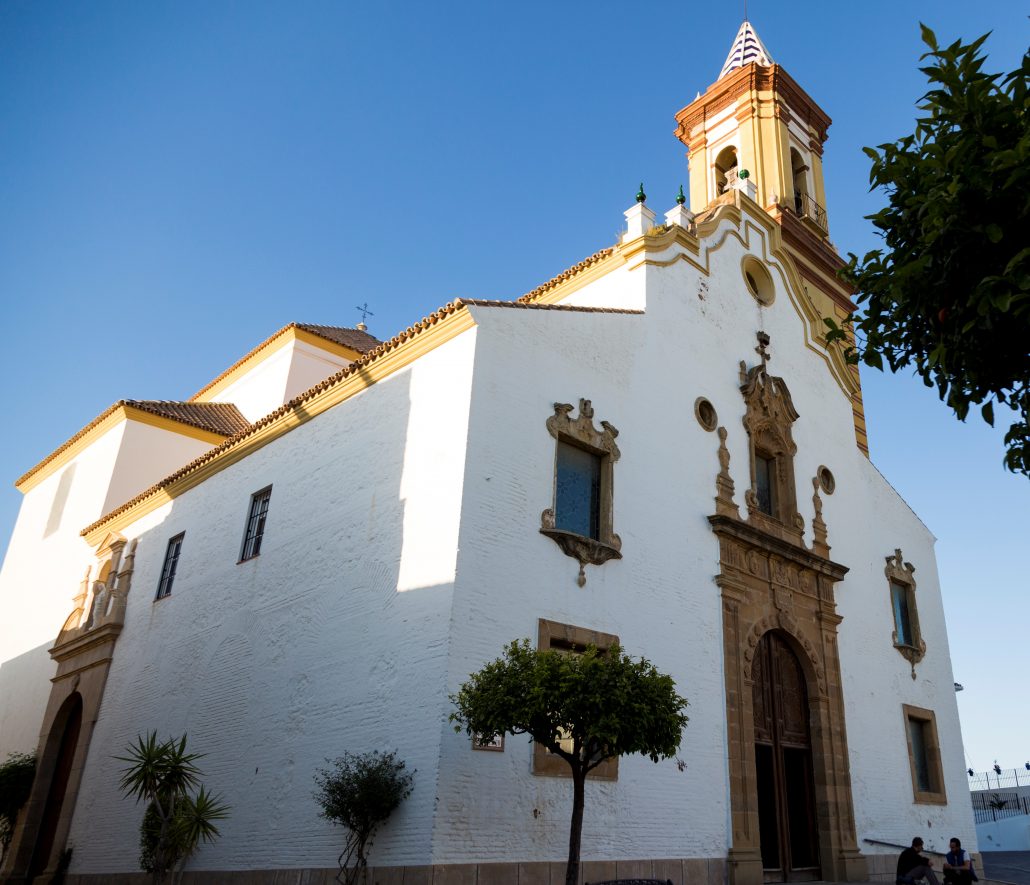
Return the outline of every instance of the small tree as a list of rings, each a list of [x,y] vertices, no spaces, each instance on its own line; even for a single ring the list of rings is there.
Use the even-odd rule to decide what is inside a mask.
[[[35,774],[36,760],[35,754],[11,753],[0,766],[0,863],[5,857],[13,836],[18,814],[29,798]]]
[[[367,868],[367,857],[372,846],[376,830],[411,793],[414,771],[407,773],[405,761],[397,759],[395,752],[372,751],[360,754],[347,753],[333,760],[326,760],[330,767],[318,770],[314,778],[317,788],[314,797],[322,808],[321,817],[348,828],[344,849],[339,856],[337,882],[354,885]]]
[[[573,803],[565,885],[576,885],[578,878],[586,776],[606,759],[638,753],[657,761],[675,755],[687,717],[683,711],[688,702],[676,693],[673,678],[660,673],[647,659],[634,660],[615,645],[603,652],[591,646],[581,654],[572,655],[532,649],[528,639],[508,644],[502,656],[471,675],[451,699],[458,710],[449,716],[457,732],[463,728],[475,738],[485,739],[506,733],[526,734],[570,765],[573,784]]]
[[[145,739],[140,735],[135,745],[128,747],[127,756],[115,758],[131,764],[123,772],[120,787],[125,795],[148,803],[140,829],[140,868],[151,874],[153,881],[159,883],[178,866],[180,874],[186,861],[201,842],[213,841],[220,834],[214,822],[228,817],[229,808],[204,788],[199,781],[200,771],[194,762],[204,754],[186,753],[186,737],[158,742],[154,731]]]

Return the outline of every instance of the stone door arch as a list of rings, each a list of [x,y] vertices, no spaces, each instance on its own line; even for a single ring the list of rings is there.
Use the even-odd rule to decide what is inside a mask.
[[[82,696],[76,690],[66,700],[60,709],[48,736],[38,770],[48,784],[45,802],[43,807],[27,876],[30,881],[36,876],[43,874],[50,866],[59,822],[66,798],[68,785],[81,731],[83,708]]]

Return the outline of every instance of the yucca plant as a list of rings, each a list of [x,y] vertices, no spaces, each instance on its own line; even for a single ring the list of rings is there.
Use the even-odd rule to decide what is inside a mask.
[[[119,787],[125,795],[148,803],[140,829],[140,867],[151,875],[155,883],[164,882],[169,874],[180,876],[186,861],[200,843],[213,841],[220,834],[215,822],[227,818],[230,809],[200,783],[200,770],[195,763],[203,754],[186,752],[187,735],[159,742],[154,731],[145,738],[139,735],[136,743],[128,748],[127,755],[115,758],[130,765],[123,771]]]

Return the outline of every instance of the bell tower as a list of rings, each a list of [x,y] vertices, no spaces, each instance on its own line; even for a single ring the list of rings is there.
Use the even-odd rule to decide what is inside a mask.
[[[836,276],[844,262],[830,240],[821,154],[831,119],[770,55],[750,21],[743,21],[717,80],[676,115],[676,136],[688,149],[691,211],[699,215],[723,203],[733,203],[739,190],[781,225],[783,242],[796,264],[811,299],[822,315],[840,322],[852,312],[851,289]],[[860,387],[853,396],[857,446],[869,455]],[[852,367],[857,387],[858,367]]]
[[[764,208],[783,207],[808,223],[815,237],[828,235],[821,157],[830,119],[781,66],[775,63],[750,22],[746,21],[740,27],[717,81],[677,114],[677,137],[689,148],[690,209],[698,214],[740,183],[742,178],[754,185],[756,202]]]

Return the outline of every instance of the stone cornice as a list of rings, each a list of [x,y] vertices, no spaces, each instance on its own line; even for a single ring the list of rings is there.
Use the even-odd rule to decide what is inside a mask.
[[[835,582],[842,580],[849,571],[849,568],[768,533],[757,527],[725,515],[709,515],[708,520],[716,535],[732,538],[745,544],[771,552],[799,566],[823,574]]]

